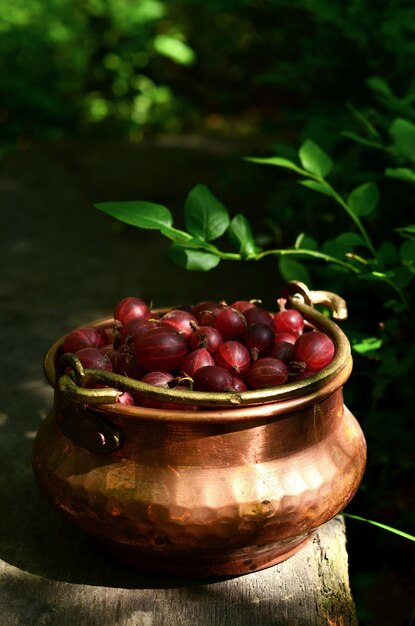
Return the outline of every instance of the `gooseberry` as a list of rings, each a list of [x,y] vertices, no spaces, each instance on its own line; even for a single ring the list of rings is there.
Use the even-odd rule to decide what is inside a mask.
[[[229,391],[233,389],[233,378],[230,372],[224,368],[216,365],[202,367],[194,374],[194,383],[193,388],[197,391],[207,391],[216,392]]]
[[[86,368],[104,370],[108,371],[112,371],[112,365],[108,357],[101,353],[101,352],[98,348],[90,347],[85,347],[75,352],[75,356],[77,356],[81,362],[82,366]]]
[[[258,323],[262,323],[267,324],[274,332],[274,324],[273,319],[270,313],[261,307],[256,306],[251,308],[244,312],[244,316],[246,320],[248,326]]]
[[[238,300],[231,304],[231,307],[238,310],[242,313],[244,313],[248,310],[255,307],[256,306],[255,302],[261,302],[257,300],[252,301],[242,300]]]
[[[135,405],[134,399],[132,395],[128,392],[124,392],[119,395],[118,395],[115,402],[122,405],[131,406]]]
[[[274,341],[275,343],[282,342],[288,342],[292,344],[294,344],[296,340],[296,338],[293,334],[285,332],[281,333],[277,333],[276,332]]]
[[[293,360],[293,344],[287,341],[281,341],[274,344],[270,352],[270,356],[274,358],[282,361],[287,364]]]
[[[186,339],[180,334],[171,328],[165,327],[157,327],[148,330],[146,333],[133,340],[134,346],[134,355],[139,364],[151,371],[159,370],[170,371],[181,365],[185,359],[188,353],[188,349]]]
[[[264,357],[254,362],[249,371],[247,377],[248,383],[252,389],[256,389],[277,386],[285,383],[288,377],[288,370],[285,364],[280,360],[270,357]]]
[[[186,376],[192,378],[197,370],[205,366],[214,365],[215,362],[210,352],[203,348],[199,348],[188,355],[182,364],[180,368],[180,372],[182,376]]]
[[[280,311],[274,315],[274,325],[276,333],[289,333],[297,337],[302,334],[304,327],[304,320],[300,312],[294,309],[285,309]]]
[[[251,361],[249,351],[245,345],[237,341],[229,340],[220,345],[214,355],[214,357],[216,364],[224,368],[232,373],[232,375],[243,375],[248,371]]]
[[[146,319],[152,316],[149,308],[145,302],[142,299],[134,297],[126,297],[117,303],[114,310],[114,319],[117,320],[123,324],[134,318],[142,318]]]
[[[152,371],[154,372],[149,372],[142,377],[141,381],[148,384],[160,387],[168,388],[170,383],[174,378],[171,374],[167,372],[157,371]],[[162,403],[158,400],[150,398],[142,394],[136,393],[135,398],[136,402],[142,406],[149,408],[160,408]]]
[[[216,351],[219,345],[223,343],[223,338],[219,331],[211,326],[199,326],[193,333],[190,337],[190,345],[193,351],[199,348],[204,348],[212,353]]]
[[[234,376],[233,379],[233,384],[232,389],[237,392],[247,391],[247,386],[245,382],[242,378]]]
[[[242,333],[247,328],[247,323],[242,313],[236,309],[226,306],[224,308],[220,308],[215,314],[213,322],[213,326],[220,332],[224,340],[233,339]]]
[[[158,323],[156,320],[152,320],[143,318],[132,318],[122,325],[117,332],[119,332],[121,342],[128,345],[132,339],[136,339],[140,336],[146,333],[148,329],[157,327]]]
[[[159,326],[167,326],[172,328],[181,334],[185,337],[189,337],[194,331],[194,329],[197,325],[197,318],[189,312],[180,309],[176,309],[168,312],[162,316],[159,322]]]
[[[101,348],[107,343],[106,334],[92,327],[85,327],[83,328],[75,329],[66,336],[64,341],[63,348],[64,352],[74,353],[83,348],[91,347],[96,348]]]
[[[324,333],[317,331],[311,331],[300,336],[295,342],[293,352],[293,360],[298,363],[302,364],[303,368],[315,372],[319,371],[330,363],[335,353],[335,348],[332,340]]]
[[[250,350],[252,359],[255,360],[260,356],[264,355],[270,350],[274,343],[274,333],[272,329],[268,324],[262,323],[254,323],[247,328],[242,337],[245,344]]]

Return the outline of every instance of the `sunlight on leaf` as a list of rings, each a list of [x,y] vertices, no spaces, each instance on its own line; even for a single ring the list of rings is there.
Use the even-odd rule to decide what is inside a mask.
[[[385,171],[385,175],[392,178],[405,181],[411,183],[415,183],[415,171],[408,168],[387,168]]]
[[[127,201],[123,202],[108,202],[95,204],[94,206],[105,213],[119,220],[131,225],[146,229],[153,229],[158,230],[162,228],[172,226],[173,222],[173,218],[171,213],[168,208],[151,202],[141,201]]]
[[[403,537],[412,541],[415,541],[415,536],[384,524],[358,516],[343,512],[342,511],[341,515],[353,519],[365,522],[376,526],[393,533]]]
[[[230,220],[228,212],[224,206],[212,193],[204,184],[197,184],[189,193],[186,199],[184,210],[186,227],[192,235],[203,240],[210,241],[215,239],[223,235],[229,225]]]
[[[327,196],[333,197],[333,192],[329,186],[319,182],[312,180],[302,180],[297,182],[302,185],[312,190]]]
[[[374,352],[380,349],[383,343],[381,338],[377,337],[363,337],[358,334],[349,333],[348,335],[351,342],[352,349],[356,352],[362,355],[366,355]]]
[[[301,174],[305,175],[306,172],[293,162],[287,159],[278,157],[261,158],[259,157],[246,157],[245,160],[251,162],[259,164],[271,165],[284,168],[289,169]]]
[[[316,143],[311,140],[306,140],[300,148],[299,155],[301,163],[306,170],[311,173],[323,178],[332,170],[332,162],[330,158]]]
[[[256,247],[250,223],[248,221],[243,214],[237,214],[231,221],[228,231],[229,238],[232,244],[245,259],[256,255]]]
[[[181,65],[192,65],[196,59],[196,55],[193,49],[181,40],[170,35],[164,34],[160,34],[155,37],[154,42],[154,47],[157,52],[162,55]]]
[[[173,244],[169,250],[168,257],[179,266],[191,271],[200,271],[205,272],[217,266],[220,261],[220,257],[211,253],[204,252],[184,247],[179,245]]]

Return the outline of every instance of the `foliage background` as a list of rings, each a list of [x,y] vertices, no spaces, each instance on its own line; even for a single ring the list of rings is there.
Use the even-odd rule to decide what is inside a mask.
[[[207,3],[189,1],[133,0],[0,0],[0,149],[3,155],[40,141],[61,142],[67,139],[137,142],[163,134],[199,135],[241,142],[264,157],[276,154],[298,162],[297,147],[310,138],[330,154],[334,164],[329,181],[343,198],[362,183],[375,183],[380,193],[377,207],[362,218],[375,246],[380,270],[397,284],[406,297],[407,309],[383,279],[361,282],[330,264],[279,265],[283,279],[298,270],[311,286],[340,292],[349,301],[350,319],[345,330],[360,343],[371,337],[370,349],[355,352],[355,372],[347,390],[347,403],[360,419],[369,444],[368,470],[360,490],[348,511],[414,532],[414,472],[415,466],[411,383],[415,358],[413,346],[413,231],[413,208],[415,173],[415,57],[415,7],[401,0],[370,3],[360,0],[343,3],[320,0],[285,1],[275,0],[217,0]],[[279,248],[292,247],[300,231],[306,233],[308,244],[339,258],[362,251],[344,244],[344,235],[357,232],[347,213],[338,210],[333,199],[296,185],[293,173],[245,164],[243,181],[237,180],[230,170],[218,179],[214,194],[236,200],[245,195],[245,211],[252,221],[258,244]],[[412,546],[404,540],[356,522],[349,522],[351,581],[362,624],[381,624],[382,615],[376,614],[376,596],[388,593],[404,606],[396,624],[410,623],[410,581],[414,574]]]
[[[365,81],[375,75],[387,81],[396,95],[394,111],[406,115],[413,109],[404,96],[412,91],[413,79],[410,69],[413,63],[414,8],[402,1],[381,2],[370,8],[367,2],[332,3],[324,0],[284,2],[277,0],[217,0],[208,3],[152,0],[87,0],[80,2],[65,0],[1,0],[0,45],[0,86],[3,135],[11,141],[23,136],[59,138],[66,133],[104,131],[129,134],[133,140],[153,130],[183,131],[203,129],[237,131],[283,132],[287,138],[300,131],[329,139],[331,132],[347,115],[344,103],[370,104],[373,89],[382,104],[385,96],[384,84],[380,80],[368,87]]]

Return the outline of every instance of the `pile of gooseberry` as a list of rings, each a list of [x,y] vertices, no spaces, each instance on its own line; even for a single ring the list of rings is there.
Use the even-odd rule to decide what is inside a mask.
[[[75,354],[85,368],[108,370],[159,387],[211,392],[240,392],[278,386],[291,381],[306,378],[326,367],[333,358],[336,349],[330,337],[307,323],[297,310],[286,308],[284,299],[278,300],[280,310],[273,314],[259,306],[260,302],[240,300],[229,305],[225,302],[203,301],[193,306],[177,308],[158,315],[140,298],[128,297],[117,303],[114,310],[114,324],[110,332],[87,326],[70,332],[64,340],[63,352]],[[161,408],[177,408],[173,403],[160,402],[141,395],[124,392],[117,399],[122,404]]]

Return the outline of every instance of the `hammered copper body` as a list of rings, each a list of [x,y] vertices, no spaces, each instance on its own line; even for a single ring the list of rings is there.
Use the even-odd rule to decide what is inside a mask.
[[[331,329],[340,362],[331,367],[331,373],[306,379],[297,389],[291,384],[276,389],[276,402],[267,391],[265,401],[242,400],[239,408],[223,407],[193,411],[179,405],[177,410],[150,409],[112,404],[83,405],[64,386],[56,390],[56,406],[40,428],[34,445],[34,470],[42,491],[57,508],[86,532],[106,553],[123,562],[145,570],[171,574],[199,576],[240,574],[264,568],[284,560],[300,549],[315,529],[338,513],[354,495],[363,475],[366,457],[365,440],[358,423],[343,403],[342,387],[352,370],[350,353],[337,328]],[[61,350],[62,338],[48,353],[45,366],[48,377],[52,380],[57,356]],[[309,307],[294,303],[306,315]],[[313,312],[313,323],[324,322]],[[110,325],[109,321],[100,323],[101,327]]]

